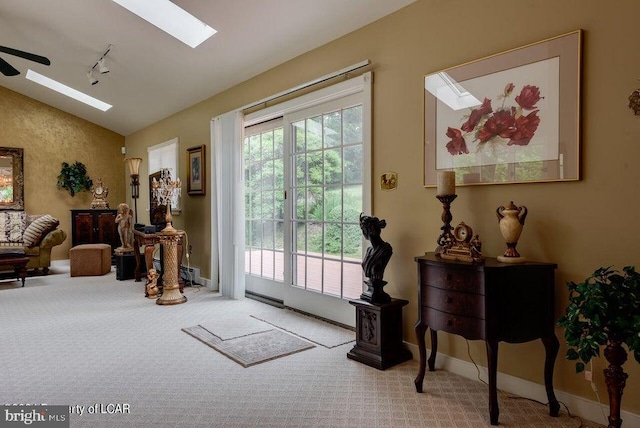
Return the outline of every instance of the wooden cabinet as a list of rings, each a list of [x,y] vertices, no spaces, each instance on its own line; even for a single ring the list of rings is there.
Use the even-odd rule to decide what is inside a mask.
[[[113,251],[121,245],[116,223],[115,219],[118,211],[114,209],[78,209],[76,210],[71,210],[72,220],[72,246],[83,244],[104,243],[111,245],[112,253],[112,261],[113,259]]]
[[[426,363],[425,332],[430,328],[432,346],[428,364],[430,372],[434,370],[437,350],[437,332],[441,331],[462,336],[470,340],[486,340],[489,383],[489,399],[490,423],[497,426],[499,413],[496,386],[498,342],[519,343],[541,339],[546,351],[544,378],[551,416],[557,416],[560,406],[554,394],[552,383],[553,370],[559,346],[555,333],[554,304],[554,272],[557,264],[528,262],[517,264],[500,263],[495,258],[487,258],[483,264],[475,264],[444,260],[431,253],[415,258],[418,266],[419,319],[415,327],[420,355],[419,372],[415,380],[416,392],[422,392]]]

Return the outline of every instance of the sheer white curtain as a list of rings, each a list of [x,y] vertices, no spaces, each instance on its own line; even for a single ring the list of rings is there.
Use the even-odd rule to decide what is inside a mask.
[[[244,259],[245,255],[244,240],[245,236],[244,199],[244,183],[242,161],[243,157],[242,144],[242,113],[238,111],[233,111],[214,118],[211,124],[211,143],[214,155],[212,165],[214,170],[212,176],[215,181],[211,187],[216,192],[212,197],[211,221],[212,229],[211,256],[211,276],[213,285],[218,280],[220,293],[224,296],[236,299],[244,298],[245,291],[244,270]]]

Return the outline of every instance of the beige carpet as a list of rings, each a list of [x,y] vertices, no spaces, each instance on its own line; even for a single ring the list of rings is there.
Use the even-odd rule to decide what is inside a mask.
[[[180,330],[185,326],[212,325],[261,313],[282,311],[248,299],[233,301],[201,288],[185,287],[188,303],[163,307],[144,297],[144,282],[116,281],[114,271],[102,277],[69,277],[68,267],[56,267],[48,277],[28,277],[24,289],[12,281],[0,290],[0,360],[1,374],[0,403],[42,403],[88,407],[96,404],[127,403],[132,408],[129,414],[79,413],[71,414],[71,428],[230,428],[291,428],[312,427],[391,428],[442,427],[489,428],[487,387],[483,383],[440,370],[426,374],[423,394],[416,394],[413,382],[418,369],[417,361],[408,361],[383,372],[346,358],[352,344],[328,348],[320,346],[246,368],[204,345]],[[580,421],[569,417],[563,406],[559,418],[550,417],[546,406],[500,393],[500,428],[578,428]],[[631,420],[625,420],[623,426],[632,427]]]
[[[266,311],[252,314],[251,317],[269,324],[291,333],[327,348],[333,348],[350,343],[355,341],[355,332],[329,323],[325,321],[288,309],[282,309],[275,311]]]
[[[231,316],[226,316],[219,314],[214,321],[204,322],[197,324],[201,327],[208,331],[212,334],[223,340],[227,340],[257,333],[265,332],[273,329],[273,326],[245,315],[232,314]]]

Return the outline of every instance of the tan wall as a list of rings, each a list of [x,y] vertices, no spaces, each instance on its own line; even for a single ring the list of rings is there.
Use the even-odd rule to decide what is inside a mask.
[[[584,29],[582,116],[582,181],[572,182],[461,187],[453,207],[454,224],[465,220],[481,236],[485,256],[499,256],[505,248],[496,223],[495,208],[512,200],[529,208],[529,216],[518,248],[529,259],[557,263],[557,316],[565,310],[567,280],[581,280],[600,266],[640,265],[637,243],[639,235],[632,226],[638,217],[640,171],[634,163],[639,155],[640,120],[627,107],[627,96],[640,85],[640,58],[637,54],[637,18],[640,14],[640,1],[618,0],[614,3],[595,0],[547,0],[527,1],[495,0],[489,3],[466,0],[423,0],[371,25],[306,54],[126,138],[131,153],[146,155],[146,147],[179,136],[184,157],[190,145],[206,144],[210,154],[209,118],[368,58],[374,63],[373,178],[387,171],[399,172],[399,189],[389,193],[373,188],[374,214],[388,221],[383,237],[394,246],[394,255],[385,274],[390,295],[412,301],[404,313],[405,340],[415,343],[413,326],[417,318],[416,302],[417,296],[414,257],[434,249],[440,226],[441,206],[434,196],[435,190],[422,187],[422,79],[425,74],[578,29]],[[205,198],[184,197],[184,212],[178,224],[189,232],[194,250],[191,262],[208,275],[209,222],[210,192]],[[541,384],[544,354],[541,342],[516,345],[501,344],[498,365],[500,371]],[[556,367],[555,388],[595,400],[594,395],[584,377],[574,374],[573,364],[565,361],[563,344]],[[623,409],[640,414],[640,366],[632,359],[624,367],[630,376],[623,398]],[[466,344],[460,338],[442,335],[440,351],[468,361]],[[472,341],[471,351],[475,360],[486,366],[484,344]],[[602,359],[594,362],[595,377],[602,397],[606,395],[601,373]],[[562,344],[562,330],[557,331]]]
[[[59,190],[56,185],[62,162],[73,163],[77,161],[84,163],[92,180],[102,178],[109,191],[108,200],[112,208],[117,208],[117,203],[125,200],[125,179],[123,159],[120,149],[124,144],[124,137],[118,134],[4,88],[0,86],[0,147],[20,147],[24,149],[25,199],[25,211],[30,214],[49,214],[60,220],[60,228],[67,232],[68,238],[62,245],[54,247],[51,254],[54,260],[68,259],[68,252],[71,246],[71,232],[70,209],[90,208],[92,197],[90,192],[81,192],[72,198],[66,190]]]

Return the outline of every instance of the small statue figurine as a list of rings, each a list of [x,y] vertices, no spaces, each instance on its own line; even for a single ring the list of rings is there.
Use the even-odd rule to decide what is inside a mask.
[[[364,238],[370,241],[372,246],[368,247],[364,258],[362,262],[363,271],[366,278],[365,283],[369,288],[361,294],[360,298],[371,303],[387,303],[391,301],[391,297],[382,288],[388,283],[383,280],[384,271],[393,253],[391,245],[380,238],[381,229],[386,228],[386,220],[380,220],[376,217],[365,216],[361,212],[360,219],[360,225]]]
[[[118,224],[118,231],[121,242],[121,246],[115,249],[115,253],[119,254],[133,252],[133,239],[132,224],[133,212],[126,203],[120,203],[118,207],[117,215],[115,219],[115,223]]]
[[[146,290],[145,297],[150,299],[154,299],[158,297],[158,291],[157,283],[159,275],[155,269],[151,268],[147,275]]]

